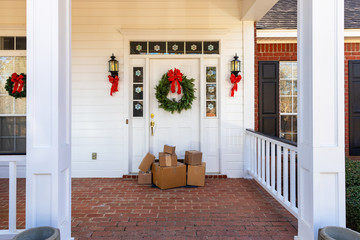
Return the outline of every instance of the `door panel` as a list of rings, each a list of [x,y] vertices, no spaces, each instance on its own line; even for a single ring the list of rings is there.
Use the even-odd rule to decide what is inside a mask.
[[[349,139],[349,154],[352,156],[360,156],[360,60],[354,61],[349,61]]]
[[[268,134],[275,136],[279,136],[279,63],[274,61],[266,61],[262,62],[259,62],[259,131]]]
[[[158,158],[158,153],[163,151],[164,144],[172,145],[176,146],[176,153],[179,159],[184,158],[185,152],[187,150],[200,150],[200,123],[199,94],[200,90],[199,81],[200,77],[199,68],[199,59],[151,59],[150,64],[150,113],[154,114],[154,118],[151,120],[155,121],[154,135],[150,137],[150,150]],[[191,108],[192,109],[172,114],[162,109],[158,108],[158,102],[155,96],[155,87],[163,75],[169,70],[177,68],[185,75],[189,78],[195,78],[196,97]],[[173,98],[180,99],[181,96],[176,93],[170,93],[168,97]]]

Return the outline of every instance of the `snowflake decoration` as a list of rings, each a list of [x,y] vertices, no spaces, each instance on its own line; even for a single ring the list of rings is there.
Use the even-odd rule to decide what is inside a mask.
[[[191,50],[194,51],[198,48],[197,47],[194,43],[192,46],[191,44]]]
[[[209,105],[208,103],[208,109],[211,110],[215,107],[214,106],[211,102]]]
[[[137,103],[135,106],[136,111],[137,110],[141,110],[142,108],[141,104]]]
[[[137,87],[135,90],[136,94],[137,93],[143,92],[142,91],[141,87]]]
[[[160,50],[160,46],[159,45],[155,45],[154,48],[155,51],[159,51]]]
[[[178,45],[176,44],[175,43],[172,47],[173,52],[174,51],[177,51],[178,49]]]
[[[214,47],[211,43],[208,47],[209,52],[210,51],[213,51],[214,49]]]
[[[210,76],[214,75],[214,71],[210,70],[209,72],[208,70],[208,75]]]
[[[142,47],[139,43],[136,47],[137,52],[138,51],[141,51],[142,49]]]
[[[142,71],[138,70],[135,72],[135,74],[137,77],[141,76],[141,72]]]
[[[215,88],[213,87],[208,87],[208,91],[209,93],[213,93],[215,90]]]

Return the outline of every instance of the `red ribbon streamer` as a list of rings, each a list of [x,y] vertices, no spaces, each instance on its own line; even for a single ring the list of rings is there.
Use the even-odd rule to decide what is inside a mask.
[[[237,85],[240,81],[242,77],[240,76],[242,75],[238,75],[236,78],[234,74],[231,74],[230,81],[231,79],[231,83],[235,84],[234,85],[231,90],[231,97],[234,97],[234,92],[238,90],[238,85]]]
[[[23,75],[18,75],[15,73],[13,73],[12,76],[11,81],[14,82],[14,87],[12,93],[16,93],[16,92],[20,93],[22,92],[23,84],[24,86],[24,81],[21,79],[23,79]]]
[[[109,82],[112,83],[111,89],[110,91],[110,95],[113,96],[113,93],[118,92],[118,87],[119,77],[117,76],[113,77],[110,75],[107,77],[109,78]]]
[[[175,68],[173,71],[172,69],[168,71],[168,79],[171,83],[171,92],[174,93],[175,93],[175,84],[177,83],[178,88],[177,93],[180,94],[181,94],[181,89],[180,82],[182,82],[182,79],[183,75],[180,71],[180,70]]]

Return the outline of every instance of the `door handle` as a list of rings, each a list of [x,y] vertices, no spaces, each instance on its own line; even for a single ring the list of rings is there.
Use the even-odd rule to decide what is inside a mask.
[[[154,136],[154,130],[155,122],[153,121],[150,122],[151,130],[151,136]]]

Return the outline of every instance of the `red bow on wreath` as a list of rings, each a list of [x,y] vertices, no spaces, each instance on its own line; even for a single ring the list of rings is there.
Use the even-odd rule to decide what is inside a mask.
[[[113,93],[118,92],[118,87],[119,77],[117,76],[113,77],[110,75],[107,77],[109,78],[109,82],[112,83],[110,94],[112,97],[113,95]]]
[[[22,75],[18,75],[15,73],[13,73],[11,79],[12,82],[14,82],[14,87],[12,93],[17,93],[15,92],[21,93],[22,89],[24,84],[23,77]]]
[[[168,79],[171,83],[171,92],[174,93],[175,93],[175,83],[177,83],[178,88],[177,93],[180,94],[181,94],[181,89],[180,82],[182,82],[182,78],[183,74],[179,71],[181,70],[175,68],[174,71],[172,69],[168,71]]]
[[[231,90],[231,97],[234,97],[234,92],[238,90],[237,84],[239,83],[242,77],[240,76],[242,75],[238,75],[236,78],[234,74],[231,74],[230,81],[231,79],[231,83],[235,84],[234,85]]]

